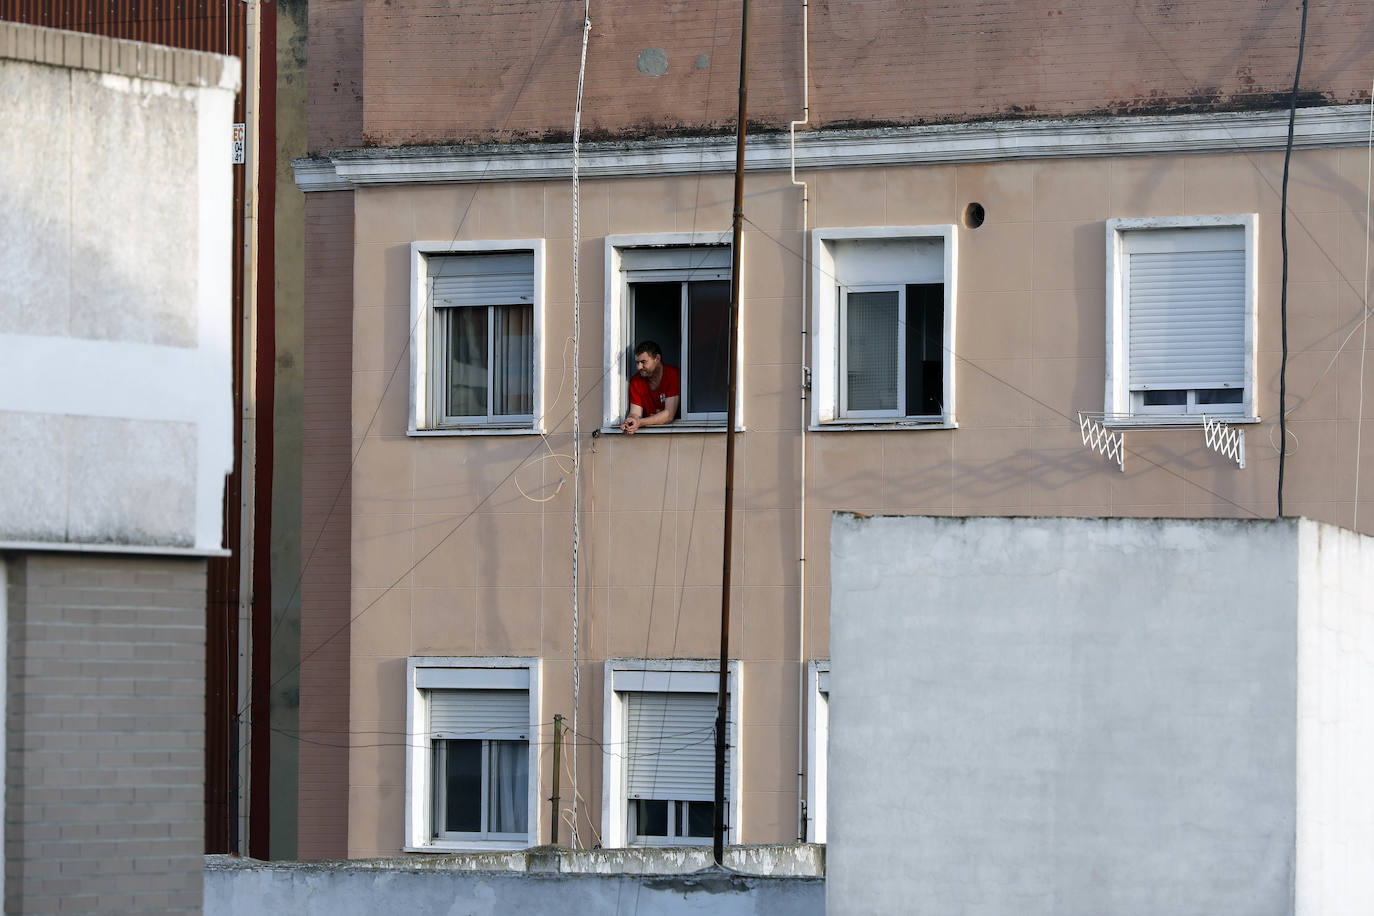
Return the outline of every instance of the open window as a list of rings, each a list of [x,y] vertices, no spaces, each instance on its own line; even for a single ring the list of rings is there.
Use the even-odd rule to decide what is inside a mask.
[[[718,233],[617,236],[607,238],[607,379],[604,427],[617,428],[628,408],[628,385],[634,370],[634,346],[649,339],[661,347],[664,364],[678,368],[681,380],[681,398],[678,415],[673,423],[652,429],[665,431],[720,426],[726,421],[731,249]]]
[[[1107,220],[1108,269],[1107,318],[1109,348],[1106,378],[1106,423],[1200,423],[1203,414],[1235,422],[1255,419],[1253,399],[1255,362],[1254,321],[1256,282],[1254,251],[1255,215]]]
[[[954,426],[955,233],[953,226],[817,229],[813,235],[813,309],[814,335],[813,372],[813,425],[819,428]]]
[[[542,240],[527,241],[412,245],[412,405],[411,432],[525,432],[538,430],[542,412]]]
[[[718,680],[715,663],[683,660],[620,659],[607,662],[606,733],[608,737],[604,758],[603,835],[606,846],[643,845],[706,845],[713,840],[715,726]],[[727,699],[726,818],[728,842],[739,843],[738,804],[736,725],[739,706],[738,664],[731,662],[730,693]]]
[[[407,744],[407,849],[423,851],[524,848],[533,844],[537,835],[537,799],[532,746],[538,732],[537,689],[537,662],[529,659],[412,658],[408,667],[410,727]]]

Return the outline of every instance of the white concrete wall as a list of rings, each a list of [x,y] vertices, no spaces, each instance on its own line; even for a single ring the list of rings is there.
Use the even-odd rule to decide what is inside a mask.
[[[559,870],[595,864],[570,862],[567,853],[543,855],[523,852],[488,856],[485,863],[454,857],[427,863],[424,859],[319,863],[267,863],[208,856],[204,886],[204,916],[258,916],[285,912],[302,916],[374,916],[379,913],[528,914],[540,913],[681,916],[704,913],[713,916],[821,916],[825,911],[824,878],[806,876],[758,876],[710,868],[693,873],[644,874],[626,870],[610,873]],[[525,871],[527,855],[530,865],[546,869]]]
[[[1291,913],[1294,906],[1298,784],[1298,522],[1015,518],[870,518],[836,515],[832,525],[830,804],[827,901],[831,913],[1030,914],[1139,914]],[[1349,595],[1327,590],[1325,599],[1347,633],[1356,608]],[[1347,716],[1370,683],[1366,667],[1336,702]],[[1358,761],[1322,746],[1327,770]],[[1327,551],[1318,566],[1327,580],[1343,560]],[[1317,653],[1354,649],[1331,632]],[[1373,657],[1366,622],[1359,650]],[[1326,889],[1345,865],[1333,862]]]
[[[232,464],[231,345],[231,119],[237,76],[198,86],[0,56],[0,204],[0,277],[0,442],[0,541],[169,547],[206,551],[220,548],[223,479]]]
[[[1297,912],[1304,916],[1369,913],[1374,906],[1374,539],[1306,520],[1300,524],[1300,598],[1302,610],[1298,634],[1298,733]]]

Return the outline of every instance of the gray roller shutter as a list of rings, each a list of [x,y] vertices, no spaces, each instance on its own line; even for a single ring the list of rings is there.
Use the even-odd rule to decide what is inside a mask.
[[[534,260],[532,252],[482,255],[430,256],[428,266],[434,307],[455,307],[518,304],[532,304],[534,289]]]
[[[631,798],[701,801],[714,801],[714,762],[716,695],[704,693],[679,693],[631,692],[626,694],[627,730],[627,795]]]
[[[1205,229],[1147,230],[1125,233],[1127,268],[1125,282],[1129,321],[1129,385],[1132,390],[1245,388],[1246,254],[1243,228]]]
[[[654,247],[624,248],[620,250],[621,268],[630,282],[643,282],[673,280],[695,280],[728,279],[731,266],[731,250],[729,246],[681,246],[677,247]]]
[[[462,690],[436,689],[429,691],[429,733],[431,738],[466,739],[527,739],[530,731],[529,692],[521,690]]]

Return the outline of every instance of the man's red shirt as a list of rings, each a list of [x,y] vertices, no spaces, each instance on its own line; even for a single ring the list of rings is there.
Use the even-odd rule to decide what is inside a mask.
[[[646,418],[665,409],[667,398],[680,397],[680,374],[677,368],[665,363],[662,367],[662,375],[657,389],[650,389],[649,382],[637,373],[630,379],[629,394],[631,405],[640,405]]]

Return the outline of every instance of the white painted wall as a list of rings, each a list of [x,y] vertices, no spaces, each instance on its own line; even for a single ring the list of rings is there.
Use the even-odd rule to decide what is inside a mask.
[[[0,127],[0,242],[0,442],[0,542],[138,546],[212,551],[221,547],[223,481],[232,463],[230,282],[232,87],[193,87],[12,60],[0,60],[0,95],[9,100]]]
[[[1368,774],[1373,771],[1374,627],[1371,623],[1372,539],[1298,520],[1268,521],[990,518],[866,518],[837,515],[832,525],[832,679],[827,900],[831,913],[1047,914],[1152,913],[1355,913],[1368,911],[1374,812]]]

